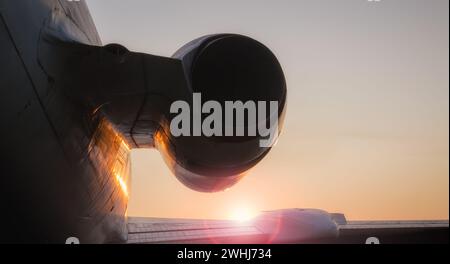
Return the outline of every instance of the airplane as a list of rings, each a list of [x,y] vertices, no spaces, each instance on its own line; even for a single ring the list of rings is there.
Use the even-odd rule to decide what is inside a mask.
[[[130,51],[120,44],[103,45],[85,1],[49,0],[0,0],[0,119],[2,123],[0,138],[1,159],[0,208],[2,213],[0,243],[53,243],[80,242],[85,244],[100,243],[175,243],[191,242],[234,243],[298,243],[307,241],[336,242],[337,238],[367,229],[367,224],[356,225],[345,222],[342,215],[333,215],[323,211],[294,209],[263,213],[255,222],[238,224],[229,221],[168,219],[128,218],[127,214],[130,180],[130,150],[138,148],[156,148],[179,181],[195,191],[214,192],[230,188],[244,177],[246,173],[267,155],[271,148],[260,148],[261,136],[248,135],[241,137],[175,137],[170,133],[171,105],[178,100],[192,101],[193,93],[201,93],[205,100],[213,100],[223,103],[228,100],[278,102],[277,111],[266,113],[263,123],[275,115],[279,121],[278,132],[281,132],[286,109],[287,88],[282,68],[274,54],[260,42],[245,36],[227,33],[203,36],[181,47],[171,58]],[[434,232],[435,228],[448,236],[448,222],[422,223],[422,227],[413,224],[409,226],[415,230]],[[286,219],[297,232],[288,232],[275,229],[280,219]],[[384,223],[376,230],[384,230],[389,223]]]
[[[3,154],[1,164],[1,210],[8,216],[2,217],[1,224],[8,227],[0,238],[2,242],[62,243],[69,237],[76,237],[84,243],[124,243],[127,239],[127,207],[130,179],[130,150],[137,148],[155,148],[159,150],[175,176],[188,187],[197,191],[212,192],[224,190],[235,184],[270,151],[270,147],[260,148],[260,136],[205,137],[175,137],[170,133],[171,105],[180,100],[191,102],[194,94],[201,94],[205,101],[215,100],[220,103],[230,101],[255,101],[278,102],[275,111],[267,111],[259,123],[264,123],[272,116],[278,117],[281,125],[285,111],[287,89],[281,66],[271,51],[262,44],[248,37],[234,34],[219,34],[204,36],[190,42],[180,49],[170,58],[130,51],[118,44],[102,45],[85,1],[31,0],[20,1],[0,0],[0,56],[2,63],[0,82],[0,98],[2,127],[0,144]]]

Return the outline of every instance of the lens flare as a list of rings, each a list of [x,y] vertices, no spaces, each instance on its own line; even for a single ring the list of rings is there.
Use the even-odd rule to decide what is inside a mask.
[[[240,222],[244,222],[252,220],[257,214],[258,213],[248,208],[240,207],[239,208],[235,208],[231,214],[230,217],[231,220]]]

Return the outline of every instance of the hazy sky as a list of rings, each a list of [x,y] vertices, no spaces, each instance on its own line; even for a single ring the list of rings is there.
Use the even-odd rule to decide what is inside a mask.
[[[333,212],[342,212],[352,219],[448,219],[449,207],[449,27],[449,0],[382,0],[378,2],[363,0],[244,1],[240,0],[217,1],[87,0],[104,45],[113,42],[122,44],[132,50],[170,57],[182,45],[193,39],[206,34],[225,32],[239,33],[253,37],[266,45],[276,54],[284,69],[288,84],[288,110],[283,134],[276,148],[236,186],[226,192],[211,194],[197,193],[183,186],[168,170],[158,152],[150,150],[139,150],[132,153],[132,182],[129,215],[142,216],[198,218],[228,218],[240,210],[253,213],[262,210],[297,207],[302,208],[318,208]]]

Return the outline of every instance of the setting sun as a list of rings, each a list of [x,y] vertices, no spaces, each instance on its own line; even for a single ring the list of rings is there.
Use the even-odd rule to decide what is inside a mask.
[[[257,214],[257,212],[248,208],[242,207],[238,207],[233,210],[230,216],[230,219],[236,221],[243,222],[248,221],[254,218]]]

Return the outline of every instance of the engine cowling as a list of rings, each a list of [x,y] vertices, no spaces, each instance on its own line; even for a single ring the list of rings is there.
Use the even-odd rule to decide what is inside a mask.
[[[270,127],[272,119],[277,118],[276,134],[277,138],[282,127],[286,105],[286,83],[282,69],[274,54],[262,44],[250,38],[244,36],[231,34],[222,34],[203,37],[189,43],[175,53],[174,58],[181,60],[188,85],[189,93],[201,96],[201,103],[213,101],[221,105],[222,113],[222,136],[193,135],[196,128],[190,127],[191,135],[174,136],[167,125],[155,134],[155,144],[176,177],[186,186],[197,191],[206,192],[216,192],[229,188],[238,182],[245,174],[249,170],[265,157],[271,149],[273,142],[265,146],[260,143],[268,138],[262,136],[257,129],[261,126]],[[245,121],[238,124],[237,119],[237,109],[232,116],[236,118],[231,122],[226,117],[227,106],[232,102],[255,103],[257,114],[244,107]],[[191,116],[198,114],[198,106],[196,114],[193,105],[197,103],[194,98],[189,102],[191,107]],[[226,131],[231,124],[235,133],[231,136],[226,136]],[[203,125],[209,115],[203,112],[200,120]],[[242,135],[236,133],[237,126],[241,126]],[[269,108],[271,103],[277,103],[275,108]],[[258,117],[251,120],[250,112]],[[261,104],[266,104],[266,109],[260,109]],[[175,115],[171,114],[169,120],[173,120]],[[249,132],[251,127],[256,134]]]

